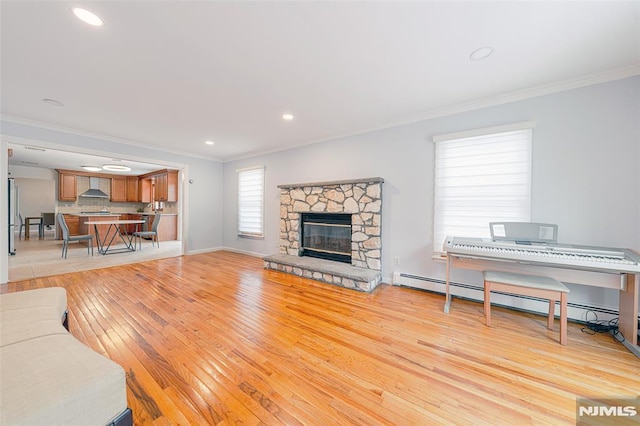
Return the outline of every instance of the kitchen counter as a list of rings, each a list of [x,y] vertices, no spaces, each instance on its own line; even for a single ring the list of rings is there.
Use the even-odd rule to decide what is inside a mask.
[[[151,216],[155,216],[155,212],[111,212],[106,214],[104,213],[62,213],[70,216],[85,217],[107,217],[111,218],[129,215]],[[163,216],[177,216],[179,213],[163,213],[161,212]]]
[[[88,214],[90,213],[82,213],[78,214],[71,214],[73,215],[81,217],[118,217],[122,215],[122,213],[111,213],[107,214],[95,213]]]
[[[111,212],[106,214],[97,212],[87,213],[74,212],[70,213],[65,212],[63,213],[67,218],[67,224],[70,229],[70,235],[84,235],[88,234],[95,235],[95,225],[86,225],[86,222],[93,221],[121,219],[132,219],[149,218],[149,225],[150,227],[156,212]],[[163,218],[160,223],[159,228],[160,241],[175,240],[178,238],[178,213],[167,213],[161,212]],[[108,225],[96,225],[100,233],[106,232]],[[126,231],[131,233],[140,229],[132,224]],[[61,238],[62,233],[59,230],[57,235]],[[149,229],[146,227],[140,227],[143,229]]]
[[[133,215],[150,216],[154,216],[156,212],[111,212],[107,214],[101,213],[64,213],[79,216],[112,216]],[[168,213],[162,212],[161,211],[162,215],[170,216],[172,215],[177,217],[178,213]]]
[[[79,223],[78,230],[80,235],[92,235],[96,238],[96,228],[100,234],[105,235],[110,225],[87,225],[87,222],[104,221],[108,221],[118,219],[123,215],[119,213],[113,213],[111,214],[78,214],[79,219]]]

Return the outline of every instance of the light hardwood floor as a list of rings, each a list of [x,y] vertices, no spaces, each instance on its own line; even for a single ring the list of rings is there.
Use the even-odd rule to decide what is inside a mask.
[[[87,345],[122,365],[127,373],[128,400],[136,425],[298,424],[321,425],[363,424],[367,425],[482,424],[493,425],[576,424],[576,397],[636,396],[640,388],[640,361],[609,335],[583,333],[579,324],[569,323],[567,347],[558,344],[558,332],[546,329],[546,318],[494,307],[492,328],[485,327],[482,304],[455,299],[450,315],[442,313],[443,295],[383,284],[369,295],[273,271],[263,270],[261,259],[229,252],[214,252],[34,279],[8,284],[2,292],[53,286],[66,287],[69,296],[70,332]]]

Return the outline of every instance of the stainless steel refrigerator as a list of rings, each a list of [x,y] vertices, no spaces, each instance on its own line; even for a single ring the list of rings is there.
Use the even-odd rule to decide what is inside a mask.
[[[9,178],[8,181],[8,251],[10,255],[15,255],[15,236],[16,226],[19,226],[18,211],[19,213],[19,205],[18,187],[15,183],[15,178]]]

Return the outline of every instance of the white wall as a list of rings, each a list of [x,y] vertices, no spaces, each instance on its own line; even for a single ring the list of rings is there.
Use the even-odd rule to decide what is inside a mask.
[[[55,181],[57,177],[57,173],[52,169],[47,169],[38,167],[18,166],[14,165],[10,165],[8,169],[10,177],[17,178],[39,179],[50,180]]]
[[[431,260],[433,177],[433,135],[527,121],[536,121],[533,146],[532,221],[558,223],[560,242],[640,249],[640,166],[640,76],[429,120],[224,164],[224,247],[261,254],[276,254],[279,235],[279,184],[379,176],[383,177],[383,278],[390,283],[394,270],[426,277],[444,278],[444,264]],[[266,165],[265,239],[261,240],[244,239],[236,236],[236,181],[235,170],[254,165]],[[599,289],[580,288],[571,298],[589,303],[617,306],[616,294]],[[457,271],[453,279],[478,285],[480,277],[477,273]],[[393,264],[394,257],[400,258],[399,267]]]
[[[15,181],[19,196],[19,212],[23,218],[30,217],[40,216],[44,213],[55,213],[55,195],[56,193],[54,180],[22,178],[16,178]]]

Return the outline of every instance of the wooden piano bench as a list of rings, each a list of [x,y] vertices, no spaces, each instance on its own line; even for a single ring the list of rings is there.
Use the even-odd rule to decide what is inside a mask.
[[[497,291],[506,293],[547,299],[549,300],[548,329],[553,329],[555,309],[555,302],[560,300],[560,342],[563,346],[567,344],[567,296],[570,290],[560,282],[549,277],[526,275],[511,273],[492,271],[484,271],[484,311],[486,319],[486,325],[491,327],[491,291]]]

